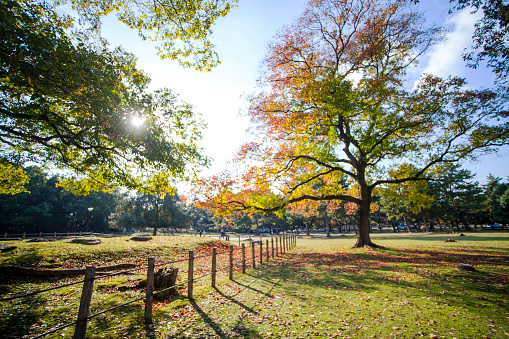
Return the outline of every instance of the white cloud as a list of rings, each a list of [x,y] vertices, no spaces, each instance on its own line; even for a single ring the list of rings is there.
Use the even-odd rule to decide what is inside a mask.
[[[478,13],[472,14],[470,9],[467,8],[447,18],[444,25],[449,31],[446,35],[446,40],[441,44],[434,47],[429,55],[428,63],[423,72],[424,73],[430,73],[438,76],[445,77],[452,75],[455,76],[464,76],[465,64],[462,58],[465,49],[472,45],[472,35],[474,31],[475,22],[481,18],[482,14]]]

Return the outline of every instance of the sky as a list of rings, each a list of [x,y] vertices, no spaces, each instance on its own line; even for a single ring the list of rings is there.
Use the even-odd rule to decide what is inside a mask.
[[[281,27],[292,22],[303,10],[308,0],[239,0],[239,7],[232,10],[226,17],[219,19],[213,29],[214,33],[212,40],[221,60],[221,65],[206,73],[183,68],[174,61],[159,59],[153,44],[140,39],[135,31],[130,30],[111,15],[104,20],[103,35],[114,46],[121,46],[138,57],[138,66],[152,77],[151,89],[168,87],[183,100],[193,105],[209,126],[203,133],[202,145],[205,149],[205,154],[213,158],[212,166],[201,173],[205,175],[214,174],[224,169],[227,162],[246,139],[248,120],[243,114],[247,106],[244,97],[255,90],[261,62],[266,53],[266,45]],[[449,30],[447,41],[433,48],[413,71],[416,77],[423,72],[431,73],[441,76],[461,76],[467,79],[469,86],[476,88],[489,87],[492,83],[493,77],[490,71],[485,69],[474,70],[466,68],[461,56],[463,50],[471,44],[471,38],[477,16],[472,14],[467,10],[449,15],[450,2],[443,0],[421,0],[419,5],[426,15],[428,22],[445,27]],[[477,174],[474,179],[483,183],[490,173],[507,181],[509,174],[509,148],[502,148],[498,155],[483,156],[479,161],[467,163],[464,167]]]

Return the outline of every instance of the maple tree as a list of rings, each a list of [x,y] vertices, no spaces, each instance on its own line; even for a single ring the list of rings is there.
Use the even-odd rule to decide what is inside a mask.
[[[407,1],[324,0],[310,1],[303,15],[280,31],[270,45],[261,79],[261,91],[251,97],[250,113],[253,141],[242,147],[234,163],[238,165],[236,175],[222,181],[222,189],[217,189],[204,200],[226,210],[245,209],[271,211],[306,200],[315,201],[342,200],[355,206],[358,228],[356,247],[375,246],[369,235],[369,218],[373,194],[378,187],[425,179],[426,173],[436,165],[445,162],[455,162],[475,155],[507,141],[507,131],[502,125],[508,122],[503,113],[504,103],[495,93],[488,90],[467,90],[463,79],[455,78],[442,79],[431,75],[423,75],[414,90],[409,90],[406,75],[408,70],[428,48],[441,39],[442,31],[435,27],[426,28],[422,18]],[[327,184],[315,190],[312,185],[324,178]],[[410,164],[414,171],[390,171]],[[220,187],[213,180],[209,187]]]

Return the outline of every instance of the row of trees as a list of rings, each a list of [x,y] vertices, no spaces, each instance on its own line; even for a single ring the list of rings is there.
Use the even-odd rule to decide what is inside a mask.
[[[152,228],[155,235],[160,228],[183,229],[232,229],[246,232],[265,230],[272,232],[295,229],[324,229],[328,231],[356,230],[356,205],[346,202],[317,202],[311,200],[297,208],[293,206],[286,209],[284,215],[278,216],[273,213],[251,215],[238,213],[225,218],[214,218],[210,212],[184,203],[177,194],[164,196],[127,192],[92,192],[87,195],[76,195],[57,186],[58,176],[48,176],[36,166],[25,169],[30,179],[26,186],[29,192],[14,195],[0,194],[0,232],[14,233],[84,231],[90,230],[95,232],[128,229]],[[491,175],[483,186],[474,180],[471,173],[457,165],[451,165],[429,182],[415,182],[410,186],[399,186],[395,189],[380,190],[374,197],[374,207],[370,216],[371,228],[391,226],[397,231],[404,225],[411,230],[435,230],[444,227],[454,227],[468,230],[474,225],[502,224],[509,225],[509,184]]]
[[[164,195],[121,192],[117,190],[111,192],[93,191],[86,195],[76,195],[56,185],[59,181],[58,176],[50,176],[46,174],[38,167],[30,167],[25,169],[29,180],[25,187],[28,192],[13,195],[7,194],[0,194],[0,232],[14,233],[63,232],[91,231],[98,232],[127,229],[131,230],[135,229],[150,228],[154,230],[155,235],[160,228],[185,229],[191,228],[198,229],[205,229],[214,227],[214,221],[210,213],[193,207],[187,207],[179,198],[178,194],[172,195]]]

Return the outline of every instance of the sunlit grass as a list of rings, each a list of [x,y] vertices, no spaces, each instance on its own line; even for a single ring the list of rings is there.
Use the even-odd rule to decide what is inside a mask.
[[[210,275],[194,283],[194,300],[187,299],[187,285],[180,286],[178,296],[156,301],[153,308],[155,334],[162,338],[349,338],[509,338],[509,233],[464,233],[467,234],[425,234],[373,235],[373,240],[386,249],[353,249],[354,237],[316,238],[303,236],[297,240],[298,247],[280,257],[248,270],[246,276],[235,271],[233,283],[227,279],[226,256],[217,262],[220,271],[215,289],[210,286]],[[147,256],[155,256],[159,262],[186,256],[189,249],[208,254],[217,243],[207,238],[191,237],[156,237],[153,241],[134,244],[124,238],[105,239],[101,245],[87,246],[60,241],[53,243],[34,243],[18,242],[18,250],[1,254],[2,266],[29,262],[34,267],[65,268],[69,260],[73,267],[84,267],[90,264],[109,265],[121,262],[146,264]],[[45,332],[55,326],[75,320],[82,286],[77,285],[24,300],[0,303],[0,338]],[[89,322],[87,337],[95,338],[145,337],[143,300],[94,318]],[[145,278],[144,272],[96,280],[91,309],[92,313],[144,296],[145,291],[136,285]],[[6,277],[0,285],[2,296],[59,285],[79,278],[24,278]],[[195,261],[196,276],[205,274],[210,262],[208,257]],[[468,274],[453,267],[458,263],[473,264],[480,272]],[[187,262],[179,263],[179,282],[187,280]],[[71,337],[74,327],[49,336],[49,338]],[[444,242],[452,237],[457,242]],[[224,251],[227,245],[222,245],[220,251]]]

